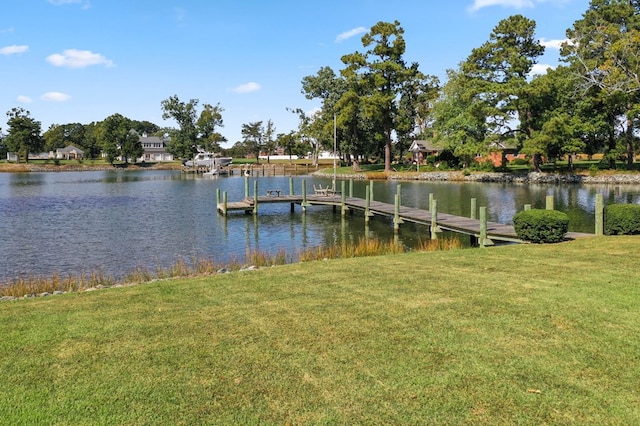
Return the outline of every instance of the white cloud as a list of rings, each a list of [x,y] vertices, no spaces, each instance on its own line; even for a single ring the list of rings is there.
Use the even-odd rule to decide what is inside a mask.
[[[16,99],[18,103],[28,104],[32,102],[32,100],[30,97],[22,95],[19,95]]]
[[[523,9],[524,8],[533,8],[536,4],[541,3],[554,3],[560,5],[565,4],[572,0],[474,0],[472,5],[468,7],[469,12],[474,12],[486,7],[497,6],[501,6],[507,8]]]
[[[496,6],[509,7],[519,9],[527,7],[533,7],[534,5],[533,0],[474,0],[473,4],[468,9],[469,11],[474,12],[486,7]]]
[[[82,9],[88,9],[90,6],[90,0],[48,0],[49,3],[55,6],[59,6],[75,4],[81,5]]]
[[[547,73],[548,69],[555,69],[555,66],[554,66],[547,64],[534,64],[529,74],[530,76],[537,75],[543,75]]]
[[[41,96],[41,99],[45,101],[60,102],[64,102],[70,99],[71,97],[70,95],[59,92],[47,92]]]
[[[339,43],[353,37],[367,32],[369,30],[366,28],[361,26],[342,33],[337,36],[335,42]]]
[[[0,29],[0,34],[11,33],[14,31],[14,27],[10,27],[8,28]]]
[[[82,68],[93,65],[98,65],[113,66],[113,62],[102,55],[85,50],[67,49],[61,54],[52,54],[45,59],[54,66],[62,66],[72,68]]]
[[[11,46],[7,46],[2,48],[0,48],[0,54],[4,55],[8,55],[21,53],[26,52],[29,48],[28,46],[24,45],[15,45]]]
[[[249,82],[238,86],[231,90],[234,92],[239,93],[250,93],[261,90],[261,86],[257,83],[253,82]]]
[[[560,39],[551,40],[547,40],[541,37],[540,42],[544,47],[558,50],[561,48],[562,44],[569,41],[568,39],[564,39],[560,40]]]

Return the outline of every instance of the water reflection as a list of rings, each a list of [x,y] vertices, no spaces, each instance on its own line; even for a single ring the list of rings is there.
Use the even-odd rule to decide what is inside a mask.
[[[172,171],[103,171],[96,172],[0,174],[0,281],[20,276],[50,275],[55,272],[73,274],[100,269],[108,274],[117,276],[139,266],[151,269],[170,266],[180,259],[187,261],[197,257],[212,258],[221,263],[244,259],[247,253],[257,250],[272,253],[284,250],[290,258],[303,250],[322,245],[329,246],[356,242],[361,238],[391,239],[409,248],[414,247],[429,238],[429,228],[409,223],[402,224],[399,234],[394,236],[392,218],[373,216],[367,225],[362,212],[348,212],[344,215],[328,206],[310,206],[304,215],[299,205],[292,212],[289,204],[260,205],[258,216],[232,213],[227,218],[216,213],[216,189],[227,192],[229,201],[237,201],[245,196],[245,179],[241,177],[204,178]],[[640,203],[640,186],[531,185],[440,182],[385,182],[375,181],[372,190],[374,200],[392,203],[399,186],[403,205],[428,209],[430,193],[438,201],[439,211],[458,215],[471,216],[471,198],[476,198],[478,207],[487,206],[489,221],[510,223],[514,214],[527,204],[544,209],[546,195],[554,195],[556,209],[569,213],[571,231],[593,232],[595,194],[602,193],[606,203]],[[256,181],[261,195],[268,189],[280,189],[287,194],[291,183],[298,195],[306,182],[307,193],[315,185],[330,185],[332,180],[307,176],[285,177],[251,178],[248,186],[252,194]],[[356,181],[344,187],[356,196],[364,198],[368,181]]]

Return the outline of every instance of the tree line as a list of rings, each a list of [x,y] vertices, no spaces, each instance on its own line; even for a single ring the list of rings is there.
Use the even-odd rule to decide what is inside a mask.
[[[484,43],[473,49],[457,68],[447,70],[446,83],[422,72],[418,63],[406,63],[404,31],[399,22],[378,22],[362,38],[363,50],[342,56],[343,68],[337,72],[324,66],[316,74],[303,77],[300,90],[306,98],[319,100],[322,108],[310,114],[299,108],[287,108],[299,118],[298,128],[288,133],[278,133],[272,120],[242,124],[241,139],[228,150],[232,155],[273,154],[278,146],[289,155],[316,154],[322,149],[332,150],[335,142],[344,160],[356,169],[362,161],[383,161],[389,171],[394,160],[403,158],[412,140],[427,139],[443,149],[453,163],[472,164],[474,157],[508,146],[528,154],[535,169],[539,169],[542,159],[584,154],[603,153],[611,168],[622,158],[631,169],[638,143],[638,121],[640,110],[640,0],[591,0],[587,9],[566,33],[567,38],[560,51],[562,65],[541,75],[530,75],[545,49],[535,34],[536,22],[521,15],[514,15],[498,22]],[[21,153],[41,147],[51,149],[71,142],[88,151],[91,157],[104,152],[110,159],[138,149],[130,130],[171,137],[167,150],[179,158],[190,158],[198,148],[217,151],[225,140],[219,130],[223,125],[223,107],[206,103],[200,109],[198,98],[183,102],[175,95],[161,102],[163,119],[174,119],[178,128],[163,128],[148,122],[137,122],[116,114],[98,123],[53,125],[40,137],[40,124],[23,109],[15,108],[8,112],[8,131],[0,144],[6,148]]]

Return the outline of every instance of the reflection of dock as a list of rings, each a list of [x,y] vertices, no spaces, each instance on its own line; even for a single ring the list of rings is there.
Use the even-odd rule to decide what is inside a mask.
[[[366,224],[374,216],[383,216],[393,218],[394,230],[398,231],[401,223],[410,222],[428,226],[433,240],[440,231],[446,230],[468,235],[482,246],[493,245],[493,241],[523,242],[518,238],[514,226],[488,221],[486,207],[477,208],[475,199],[471,199],[471,218],[437,212],[437,201],[429,193],[429,210],[414,208],[401,205],[401,188],[399,184],[394,203],[388,203],[373,200],[373,183],[367,185],[365,198],[353,197],[352,182],[349,183],[349,188],[346,192],[346,182],[342,182],[342,190],[334,193],[316,190],[312,195],[307,195],[305,180],[303,182],[301,195],[294,195],[292,180],[290,184],[290,190],[288,195],[281,190],[267,190],[264,196],[258,196],[257,181],[254,181],[254,195],[249,197],[248,179],[245,179],[245,196],[241,201],[227,202],[226,193],[217,193],[217,211],[224,215],[234,211],[257,214],[261,204],[289,203],[292,212],[297,204],[305,211],[307,207],[318,205],[332,205],[335,211],[339,209],[344,216],[348,211],[351,215],[355,210],[364,212]],[[567,240],[594,235],[581,233],[570,232],[566,236]],[[547,199],[547,208],[552,200]]]

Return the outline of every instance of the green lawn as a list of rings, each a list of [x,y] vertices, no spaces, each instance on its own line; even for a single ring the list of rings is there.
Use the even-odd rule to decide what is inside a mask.
[[[456,424],[640,424],[640,273],[639,237],[602,237],[552,245],[523,245],[310,262],[199,278],[158,281],[142,285],[0,303],[0,424],[138,425],[163,424],[414,424],[419,425]]]

